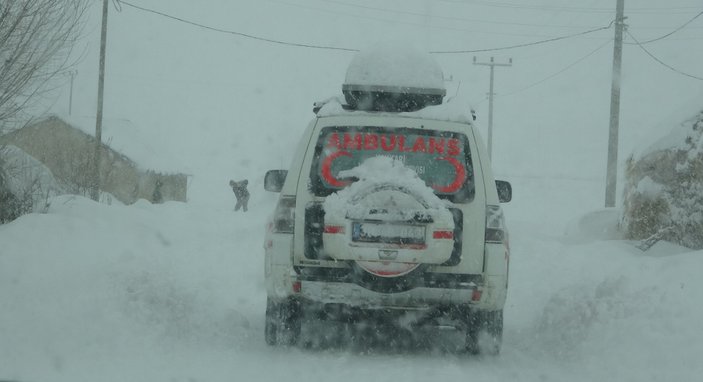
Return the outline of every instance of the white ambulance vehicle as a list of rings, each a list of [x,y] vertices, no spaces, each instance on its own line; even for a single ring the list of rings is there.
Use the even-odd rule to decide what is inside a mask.
[[[501,202],[510,202],[512,191],[510,183],[494,179],[487,150],[477,132],[469,108],[443,101],[445,93],[442,72],[430,56],[414,52],[373,49],[357,54],[349,67],[343,88],[344,100],[332,99],[315,105],[316,115],[302,135],[289,169],[266,172],[265,189],[281,193],[265,237],[265,270],[267,293],[265,336],[268,345],[292,345],[298,341],[303,323],[312,317],[353,323],[363,321],[403,322],[403,326],[450,325],[464,333],[467,353],[499,353],[503,327],[503,309],[506,299],[510,250]]]

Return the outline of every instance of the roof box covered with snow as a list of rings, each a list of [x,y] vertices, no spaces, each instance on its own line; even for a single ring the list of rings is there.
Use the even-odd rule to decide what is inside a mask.
[[[370,111],[403,112],[415,111],[430,105],[440,105],[446,92],[444,85],[443,73],[439,65],[429,53],[422,52],[410,47],[399,44],[383,43],[359,52],[352,60],[347,70],[346,77],[342,90],[349,108],[359,110]]]

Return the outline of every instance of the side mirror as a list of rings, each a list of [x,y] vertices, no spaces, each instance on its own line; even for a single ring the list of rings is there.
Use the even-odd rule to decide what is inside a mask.
[[[279,192],[282,190],[287,174],[287,170],[270,170],[266,172],[264,182],[264,187],[266,191],[275,192]]]
[[[500,180],[496,180],[496,185],[499,201],[499,202],[504,203],[510,202],[512,198],[512,187],[509,182]]]

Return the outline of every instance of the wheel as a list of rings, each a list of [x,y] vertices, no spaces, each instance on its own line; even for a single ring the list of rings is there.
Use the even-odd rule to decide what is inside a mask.
[[[281,301],[277,301],[267,298],[267,304],[265,326],[265,340],[268,345],[295,345],[300,337],[301,327],[301,318],[300,305],[298,301],[291,298]]]
[[[499,355],[501,349],[503,326],[503,310],[496,311],[474,311],[470,316],[467,327],[466,340],[466,349],[468,353],[473,354]]]

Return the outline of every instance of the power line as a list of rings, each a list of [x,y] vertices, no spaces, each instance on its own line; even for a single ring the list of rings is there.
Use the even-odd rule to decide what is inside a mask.
[[[123,0],[117,0],[117,3],[122,4],[146,12],[154,14],[174,20],[209,30],[222,33],[229,34],[265,42],[282,45],[317,49],[334,50],[356,52],[358,49],[310,44],[287,42],[279,40],[265,38],[240,32],[223,29],[209,26],[188,20],[151,9],[135,5]]]
[[[474,1],[442,0],[437,0],[445,3],[467,5],[472,5],[501,8],[518,9],[532,11],[556,11],[580,13],[612,13],[613,9],[605,7],[580,7],[537,5],[527,5],[523,4],[506,2],[473,0]],[[674,14],[689,13],[691,9],[698,9],[699,7],[692,7],[652,7],[632,8],[628,9],[628,13],[636,13],[645,14],[649,13],[668,14]]]
[[[703,81],[703,77],[700,77],[689,74],[675,68],[665,63],[661,60],[655,56],[644,47],[643,44],[638,41],[630,32],[626,30],[626,32],[644,52],[654,60],[663,66],[681,75],[698,80]]]
[[[689,24],[702,15],[703,15],[703,11],[699,12],[699,13],[689,20],[672,31],[666,34],[656,38],[645,41],[638,43],[642,45],[647,44],[664,39],[683,29],[684,28]],[[633,43],[629,43],[627,44],[631,44]]]
[[[543,44],[589,34],[611,28],[614,22],[612,20],[609,25],[577,33],[556,37],[538,41],[496,48],[490,48],[470,50],[458,50],[436,51],[430,51],[430,53],[439,54],[450,54],[473,53],[506,50],[525,47]]]
[[[331,46],[289,42],[261,37],[240,32],[213,27],[168,14],[152,9],[139,6],[123,0],[114,0],[120,5],[125,5],[138,10],[154,14],[177,21],[208,30],[221,33],[229,34],[265,42],[288,46],[318,49],[355,52],[359,49],[352,48]],[[606,26],[600,27],[581,32],[555,37],[537,41],[509,46],[493,48],[487,48],[471,50],[457,50],[431,51],[428,53],[439,54],[450,54],[473,53],[500,51],[543,44],[581,36],[611,28],[614,21],[612,21]]]
[[[497,96],[501,98],[510,96],[515,94],[520,93],[540,84],[549,80],[570,69],[588,58],[612,42],[612,40],[608,40],[603,44],[599,45],[598,47],[582,57],[575,61],[558,71],[546,77],[527,86],[517,90],[499,96]]]
[[[420,17],[429,17],[433,19],[467,22],[482,24],[509,25],[529,27],[548,28],[557,28],[578,29],[593,28],[592,26],[539,24],[467,18],[454,16],[428,14],[406,10],[401,10],[372,6],[362,5],[340,0],[317,0],[321,2],[340,5],[346,7],[387,13],[401,15]],[[395,20],[390,20],[369,16],[365,16],[300,4],[283,0],[269,0],[269,1],[294,7],[345,16],[378,21],[418,26],[426,26],[420,24]],[[460,28],[430,26],[430,28],[481,33],[488,33],[488,32],[476,31]],[[494,35],[512,35],[542,37],[550,37],[548,36],[528,35],[524,33],[513,33],[489,32]],[[645,26],[638,29],[670,29],[670,26],[659,26],[649,27]],[[612,11],[605,8],[601,8],[604,12],[598,13],[612,13]],[[569,8],[572,9],[592,9],[590,8]],[[557,8],[554,9],[558,12],[562,12]]]
[[[670,30],[672,26],[637,26],[636,29],[641,30]],[[703,26],[694,26],[687,28],[688,30],[699,29],[703,29]]]
[[[484,19],[472,19],[454,16],[434,15],[429,15],[431,18],[444,20],[463,21],[475,23],[506,25],[512,25],[545,28],[543,27],[556,28],[583,29],[588,27],[586,26],[568,25],[550,25],[512,22],[494,21],[488,21]],[[396,14],[422,17],[426,17],[427,15],[423,13],[404,10],[399,10],[356,4],[338,0],[318,0],[326,3],[342,5],[348,7],[370,10]]]
[[[272,2],[303,9],[312,10],[318,12],[344,16],[367,20],[371,20],[388,24],[389,23],[409,25],[416,27],[463,32],[475,34],[478,33],[499,35],[544,38],[550,36],[520,33],[511,33],[496,31],[486,32],[479,30],[454,27],[449,26],[429,25],[393,19],[388,19],[380,17],[355,14],[329,9],[305,5],[283,0],[268,0]],[[400,14],[405,14],[420,15],[422,14],[405,11],[384,10],[383,8],[377,8],[353,5],[348,6],[366,9],[374,9],[380,11],[385,11]],[[466,19],[463,21],[469,21],[473,22],[473,20]],[[521,25],[516,22],[515,25]]]

